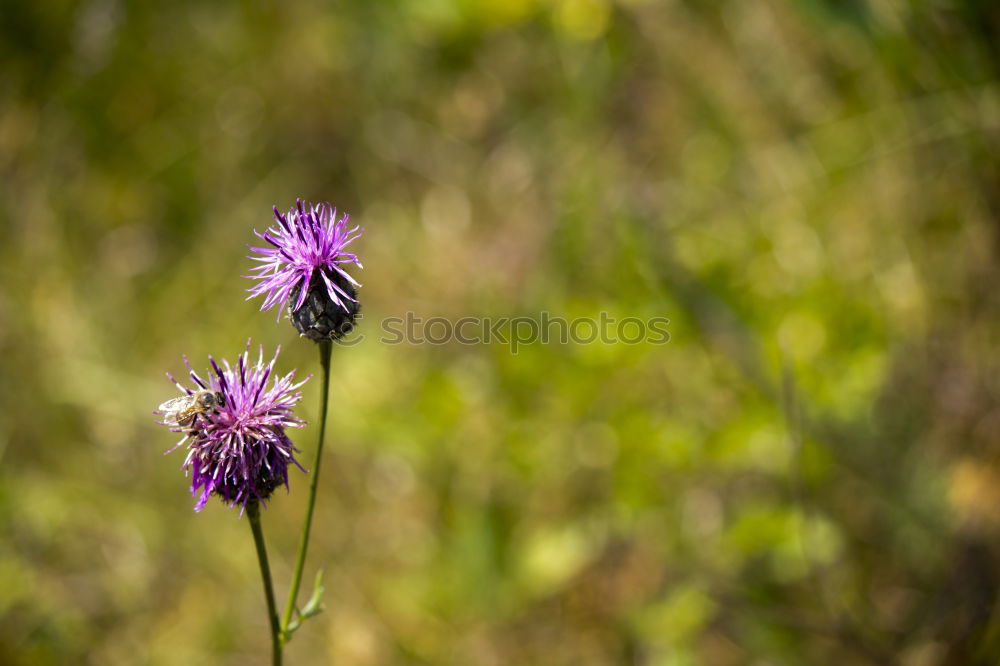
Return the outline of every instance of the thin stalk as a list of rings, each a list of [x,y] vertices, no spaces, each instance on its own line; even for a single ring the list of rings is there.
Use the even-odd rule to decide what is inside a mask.
[[[310,478],[309,495],[305,518],[300,538],[296,562],[284,614],[281,623],[281,641],[286,644],[290,637],[289,627],[297,605],[297,596],[301,583],[315,505],[326,427],[332,345],[332,341],[323,341],[318,344],[323,375],[319,427],[319,435],[315,458]]]
[[[246,511],[248,516],[255,544],[261,572],[267,604],[269,621],[271,629],[272,645],[272,666],[281,666],[282,660],[282,643],[273,588],[267,554],[260,521],[259,506],[257,500],[252,500],[247,505]]]

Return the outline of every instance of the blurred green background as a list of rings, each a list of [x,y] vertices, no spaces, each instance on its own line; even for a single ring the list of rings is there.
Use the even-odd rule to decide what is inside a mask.
[[[4,0],[0,7],[0,664],[265,664],[269,647],[263,599],[247,521],[217,502],[195,515],[173,440],[149,412],[175,392],[162,373],[182,371],[182,353],[203,369],[207,354],[234,358],[247,338],[284,349],[278,369],[318,372],[316,349],[245,297],[246,244],[297,197],[333,202],[360,223],[365,341],[333,354],[332,423],[305,583],[319,566],[327,568],[326,612],[299,630],[287,653],[288,664],[445,664],[464,665],[993,664],[1000,662],[1000,155],[1000,15],[994,2],[902,1],[405,0],[325,4]],[[669,345],[528,345],[385,345],[376,339],[384,316],[536,316],[543,311],[562,316],[669,317]],[[264,517],[279,598],[287,588],[308,479],[296,471],[290,495],[279,491]],[[315,419],[320,382],[308,383],[299,415]],[[307,464],[316,445],[314,426],[293,434]]]

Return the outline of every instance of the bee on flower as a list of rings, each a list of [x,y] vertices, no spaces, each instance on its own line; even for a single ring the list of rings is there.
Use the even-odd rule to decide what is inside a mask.
[[[155,413],[163,414],[163,424],[180,428],[190,426],[202,414],[224,404],[224,398],[221,392],[214,392],[207,390],[201,390],[168,400],[160,405]]]

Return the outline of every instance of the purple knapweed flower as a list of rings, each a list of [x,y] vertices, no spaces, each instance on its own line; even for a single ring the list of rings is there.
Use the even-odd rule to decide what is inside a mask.
[[[210,355],[211,371],[202,379],[184,357],[193,387],[185,387],[167,372],[167,376],[184,394],[164,403],[154,413],[162,416],[161,424],[185,436],[168,453],[187,442],[188,454],[181,468],[191,473],[191,493],[198,498],[195,510],[201,512],[211,494],[218,495],[229,507],[239,503],[243,508],[252,500],[265,501],[279,485],[288,486],[288,467],[290,463],[302,468],[294,457],[295,448],[285,432],[288,427],[302,427],[305,423],[292,414],[292,408],[301,398],[300,388],[309,378],[293,384],[294,370],[283,377],[272,373],[280,348],[269,362],[264,363],[262,346],[256,363],[251,365],[249,358],[250,342],[240,356],[234,368],[224,359],[221,368]]]
[[[336,210],[328,203],[313,205],[298,200],[295,207],[283,216],[276,207],[272,210],[277,224],[256,235],[272,247],[249,247],[257,255],[247,257],[260,263],[246,277],[259,281],[250,291],[249,299],[264,295],[261,311],[279,305],[279,319],[282,308],[286,310],[293,324],[300,334],[316,342],[339,339],[352,330],[360,307],[356,298],[356,287],[361,286],[341,266],[352,263],[363,268],[356,254],[345,252],[345,247],[362,234],[358,226],[348,229],[349,216],[345,213],[338,219]]]

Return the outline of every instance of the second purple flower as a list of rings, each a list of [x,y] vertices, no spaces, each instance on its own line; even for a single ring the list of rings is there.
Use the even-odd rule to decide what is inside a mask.
[[[338,218],[336,209],[328,203],[313,205],[298,200],[295,207],[283,215],[274,207],[275,225],[256,235],[265,241],[270,247],[250,247],[255,254],[248,258],[261,263],[244,276],[258,281],[250,290],[250,298],[265,296],[260,310],[268,310],[275,306],[286,310],[293,324],[300,334],[316,342],[339,339],[352,330],[360,308],[355,289],[361,285],[344,270],[349,263],[362,268],[358,256],[344,249],[363,233],[358,227],[348,228],[349,217],[346,213]]]

